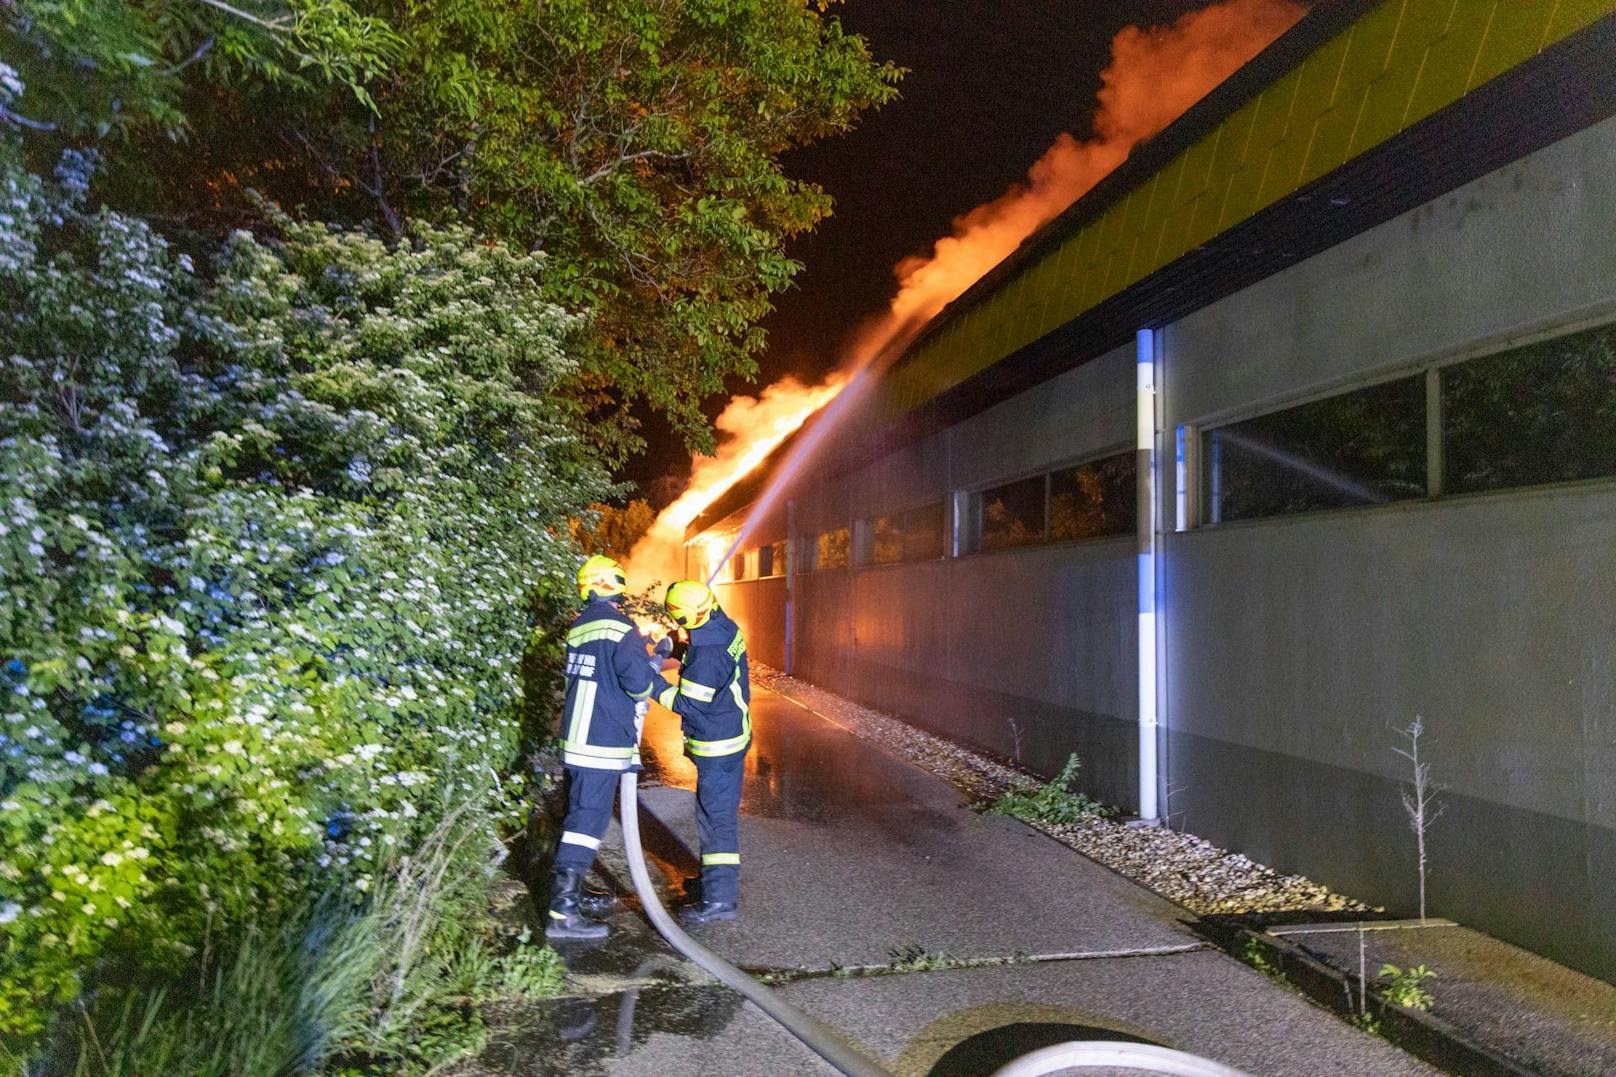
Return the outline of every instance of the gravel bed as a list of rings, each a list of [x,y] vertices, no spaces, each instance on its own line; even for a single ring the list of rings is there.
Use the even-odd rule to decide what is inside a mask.
[[[1370,911],[1370,907],[1298,875],[1286,875],[1195,836],[1163,827],[1128,826],[1118,821],[1094,817],[1077,824],[1027,824],[1197,914]],[[796,701],[860,737],[875,742],[956,786],[975,801],[987,803],[1010,788],[1032,786],[1038,780],[1009,764],[920,729],[896,717],[857,704],[804,681],[784,675],[753,660],[750,672],[754,683]]]

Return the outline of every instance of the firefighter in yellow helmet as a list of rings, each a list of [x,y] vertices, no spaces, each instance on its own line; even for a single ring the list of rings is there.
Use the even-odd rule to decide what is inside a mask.
[[[583,884],[610,821],[617,780],[622,771],[639,766],[639,744],[645,709],[653,688],[662,682],[647,652],[646,639],[617,605],[626,591],[626,574],[620,563],[598,554],[586,560],[576,576],[580,598],[586,603],[568,631],[565,673],[567,687],[562,724],[562,759],[567,777],[567,810],[555,857],[546,934],[551,938],[596,939],[607,936],[608,926],[587,914],[604,912],[615,900],[608,894],[585,894]]]
[[[744,636],[740,628],[720,607],[713,592],[702,583],[686,579],[670,586],[664,603],[672,619],[689,633],[689,646],[676,682],[657,686],[657,701],[680,716],[687,751],[697,768],[696,812],[702,864],[701,900],[681,910],[681,919],[689,925],[736,919],[738,912],[738,816],[745,754],[751,742],[749,673]]]

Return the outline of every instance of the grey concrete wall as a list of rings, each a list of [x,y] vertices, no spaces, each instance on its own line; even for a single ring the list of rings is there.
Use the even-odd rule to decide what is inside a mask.
[[[715,591],[724,610],[737,621],[745,634],[750,656],[778,669],[785,668],[785,631],[788,589],[786,578],[782,575],[717,584]],[[769,545],[787,538],[787,514],[783,505],[777,505],[771,510],[750,521],[743,515],[725,519],[715,526],[726,529],[737,529],[749,522],[751,530],[740,548],[746,550]]]
[[[1612,119],[1538,152],[1169,326],[1166,405],[1172,422],[1199,422],[1268,408],[1298,395],[1324,393],[1343,382],[1427,360],[1488,349],[1591,312],[1609,310],[1616,294],[1616,128]]]
[[[786,582],[783,576],[760,579],[719,585],[716,589],[722,607],[741,627],[746,637],[749,656],[777,669],[785,666],[785,638]]]
[[[1399,808],[1398,783],[1407,773],[1393,730],[1423,715],[1434,776],[1448,787],[1446,813],[1432,829],[1431,908],[1606,978],[1616,977],[1616,548],[1616,482],[1603,481],[1198,529],[1167,537],[1168,781],[1181,788],[1172,805],[1195,831],[1268,862],[1404,911],[1415,901],[1414,845]],[[1394,371],[1483,351],[1611,311],[1616,282],[1616,124],[1606,122],[1191,316],[1167,330],[1166,403],[1169,427],[1266,410]]]
[[[1043,773],[1055,772],[1073,751],[1083,758],[1085,784],[1094,794],[1123,805],[1136,803],[1136,671],[1134,545],[1132,537],[986,553],[925,563],[856,567],[796,577],[796,672],[803,677],[961,740],[1010,756]],[[1123,349],[1020,395],[948,431],[890,454],[848,477],[799,488],[795,506],[797,533],[807,536],[866,517],[946,498],[955,490],[993,484],[1127,446],[1132,435],[1134,370],[1131,350]]]

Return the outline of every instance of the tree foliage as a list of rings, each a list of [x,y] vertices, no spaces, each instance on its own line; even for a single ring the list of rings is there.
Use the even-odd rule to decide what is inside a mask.
[[[621,507],[598,502],[589,506],[588,512],[570,521],[572,536],[585,554],[602,554],[620,559],[626,558],[636,544],[649,530],[657,515],[645,499],[636,499]]]
[[[101,977],[184,966],[204,940],[299,908],[320,893],[357,903],[395,852],[412,849],[453,804],[466,805],[490,844],[517,739],[518,659],[529,645],[535,594],[570,574],[576,556],[564,528],[576,508],[610,491],[553,394],[575,369],[565,345],[579,320],[539,297],[545,260],[455,229],[413,228],[395,248],[362,234],[272,217],[273,239],[236,232],[200,267],[139,219],[86,208],[87,162],[69,155],[50,181],[25,171],[8,144],[0,155],[0,561],[0,1034],[38,1033],[54,1007]]]
[[[233,25],[207,0],[19,0],[28,62],[44,65],[53,85],[83,75],[82,57],[93,60],[94,89],[64,96],[78,130],[133,83],[155,124],[131,129],[144,153],[129,163],[118,186],[128,206],[214,223],[242,212],[248,186],[326,220],[374,221],[396,236],[411,218],[463,220],[523,248],[542,247],[552,256],[545,294],[565,306],[595,312],[569,392],[594,410],[619,451],[633,442],[626,410],[640,400],[665,413],[694,446],[709,448],[711,433],[698,405],[733,376],[751,375],[764,338],[757,324],[800,266],[785,254],[785,240],[814,227],[830,210],[830,198],[816,185],[787,178],[779,163],[782,152],[850,128],[862,111],[893,96],[898,70],[872,61],[864,42],[817,6],[797,0],[550,0],[458,0],[428,4],[419,0],[257,0],[265,16]],[[104,5],[125,13],[93,32],[84,16]],[[182,145],[169,140],[180,129],[192,136]]]
[[[382,75],[402,44],[381,20],[358,13],[344,0],[14,0],[0,6],[5,50],[0,56],[21,72],[30,89],[30,109],[0,108],[0,119],[36,131],[53,131],[72,139],[130,134],[151,128],[178,142],[191,127],[184,100],[187,89],[199,85],[248,88],[252,91],[313,92],[333,87],[346,92],[361,106],[375,107],[365,84]]]

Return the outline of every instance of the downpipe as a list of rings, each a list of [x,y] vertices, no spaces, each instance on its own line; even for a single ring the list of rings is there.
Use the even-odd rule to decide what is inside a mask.
[[[846,1077],[896,1077],[852,1047],[839,1031],[809,1015],[689,936],[665,910],[651,881],[639,834],[636,771],[625,771],[620,778],[620,808],[625,850],[636,894],[656,930],[676,950],[748,1000]],[[1074,1068],[1119,1068],[1184,1077],[1247,1077],[1241,1072],[1189,1054],[1152,1045],[1107,1041],[1083,1041],[1060,1044],[1024,1055],[995,1072],[994,1077],[1034,1077]]]

